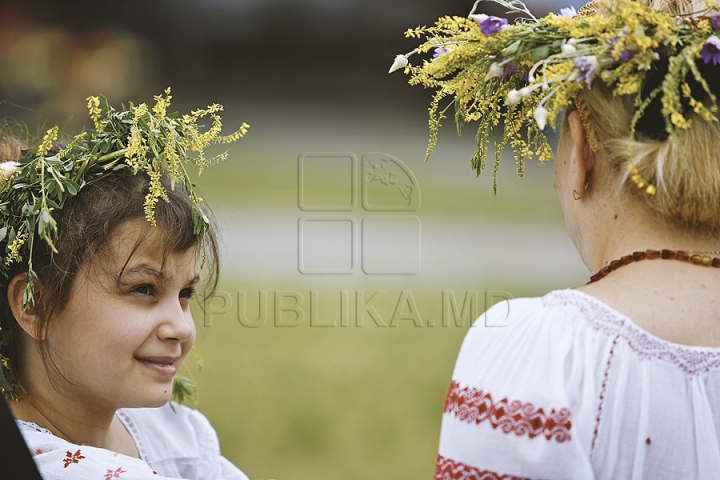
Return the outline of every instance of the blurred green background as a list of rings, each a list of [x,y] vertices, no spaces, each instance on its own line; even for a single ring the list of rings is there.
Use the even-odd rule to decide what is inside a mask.
[[[223,240],[223,274],[216,296],[195,306],[199,348],[205,364],[198,376],[201,409],[217,428],[224,454],[255,480],[417,479],[432,478],[444,399],[459,346],[474,317],[502,298],[536,295],[584,283],[588,275],[567,235],[552,184],[552,166],[530,163],[525,180],[517,181],[513,159],[506,158],[499,175],[499,196],[492,196],[490,171],[476,179],[469,160],[476,145],[471,125],[459,138],[448,120],[432,159],[424,164],[430,92],[408,86],[402,73],[386,74],[395,54],[411,51],[415,44],[402,35],[407,28],[430,23],[443,14],[467,15],[473,2],[346,0],[162,0],[110,2],[0,2],[0,115],[34,139],[55,123],[69,135],[91,125],[85,107],[87,95],[102,93],[114,104],[148,102],[170,84],[179,112],[217,102],[224,104],[227,130],[245,121],[252,125],[246,138],[231,147],[229,161],[205,171],[200,183],[203,196],[214,207]],[[365,153],[380,152],[401,183],[413,185],[413,207],[371,211],[362,204],[364,187],[380,206],[396,192],[394,184],[369,183]],[[558,1],[528,1],[537,15],[566,6]],[[307,207],[302,200],[335,199],[344,210]],[[310,232],[301,245],[302,225],[341,226],[339,230]],[[337,264],[347,271],[342,274],[315,274],[312,267]],[[392,230],[408,219],[418,230]],[[462,315],[452,313],[451,300],[467,308]],[[410,266],[392,264],[410,252]],[[481,6],[483,12],[499,14],[501,9]],[[341,228],[353,224],[349,238]],[[262,291],[267,301],[260,313]]]

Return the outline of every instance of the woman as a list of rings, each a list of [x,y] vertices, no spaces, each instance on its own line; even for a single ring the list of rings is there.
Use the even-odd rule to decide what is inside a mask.
[[[555,186],[573,242],[593,276],[588,286],[551,292],[541,298],[512,300],[509,305],[490,309],[468,334],[461,349],[445,406],[435,478],[551,478],[555,479],[628,478],[720,478],[720,300],[720,197],[720,123],[717,119],[718,70],[720,15],[700,2],[644,2],[619,1],[588,5],[577,18],[573,12],[510,26],[502,19],[480,15],[440,21],[425,48],[442,47],[436,59],[420,68],[408,67],[417,82],[438,88],[437,100],[449,94],[455,96],[460,122],[479,119],[483,136],[493,127],[493,119],[503,119],[505,137],[522,157],[534,141],[542,157],[546,151],[541,129],[565,110],[555,161]],[[474,159],[481,170],[484,158],[484,137]],[[490,108],[499,97],[504,99],[508,109]],[[506,328],[485,328],[502,320]],[[527,126],[529,142],[520,127]]]

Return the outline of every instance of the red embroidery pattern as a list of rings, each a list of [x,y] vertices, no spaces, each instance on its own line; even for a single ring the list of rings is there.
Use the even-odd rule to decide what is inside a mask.
[[[560,443],[571,440],[572,413],[566,407],[557,411],[553,408],[550,413],[545,413],[543,408],[536,409],[531,402],[523,403],[517,400],[509,401],[505,398],[497,402],[493,400],[491,394],[472,388],[466,387],[462,388],[458,382],[452,380],[445,404],[444,413],[454,414],[459,420],[469,423],[479,424],[484,421],[489,421],[494,429],[500,428],[505,434],[514,433],[518,436],[528,435],[531,439],[542,435],[548,440],[554,439]]]
[[[611,362],[616,344],[619,337],[616,336],[613,341],[612,346],[610,350],[606,367],[604,374],[603,382],[601,388],[601,392],[599,398],[598,410],[592,443],[591,446],[591,455],[594,450],[595,444],[598,434],[601,418],[604,400],[606,392],[607,384]]]
[[[477,468],[458,462],[456,462],[451,459],[438,455],[435,472],[434,480],[531,480],[528,478],[496,473],[491,471],[481,471]]]
[[[632,350],[642,358],[662,360],[674,364],[689,375],[696,375],[720,367],[720,349],[683,346],[659,339],[640,329],[636,326],[625,316],[598,301],[592,299],[581,293],[570,290],[566,291],[561,290],[548,293],[542,298],[544,306],[575,306],[580,312],[584,320],[594,329],[611,337],[620,337],[624,339]]]
[[[64,468],[66,468],[71,464],[76,463],[74,464],[79,463],[79,460],[86,458],[82,455],[80,450],[77,450],[74,454],[69,451],[66,452],[66,458],[63,459],[64,464]]]
[[[114,478],[119,478],[122,473],[126,473],[127,472],[122,469],[122,467],[118,467],[114,472],[112,470],[108,470],[104,477],[104,480],[110,480]]]

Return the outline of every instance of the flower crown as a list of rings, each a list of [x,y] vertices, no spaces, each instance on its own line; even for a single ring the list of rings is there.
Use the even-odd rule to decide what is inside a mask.
[[[186,168],[187,163],[196,164],[201,174],[204,167],[226,159],[227,151],[209,159],[204,156],[205,149],[212,144],[234,142],[245,134],[249,126],[244,122],[237,131],[227,136],[221,136],[222,120],[219,114],[223,109],[222,105],[215,104],[182,116],[168,112],[171,98],[169,87],[163,95],[155,96],[155,105],[151,108],[144,103],[115,111],[103,96],[88,98],[88,107],[95,129],[80,133],[55,155],[48,155],[58,137],[58,126],[48,130],[38,149],[24,149],[19,161],[0,164],[0,265],[0,286],[8,286],[10,268],[14,263],[27,262],[26,284],[23,296],[24,308],[34,305],[35,281],[38,277],[33,268],[33,248],[36,242],[44,240],[54,252],[58,231],[52,212],[62,209],[66,201],[77,194],[91,181],[118,170],[127,169],[133,174],[146,173],[150,178],[149,189],[144,202],[144,211],[147,221],[155,225],[154,209],[159,200],[170,201],[161,180],[163,173],[169,177],[172,187],[180,183],[188,193],[191,203],[194,234],[201,239],[209,228],[209,221],[201,207],[202,198],[197,195]],[[10,373],[8,359],[0,355],[0,390],[12,396],[15,384]],[[192,395],[193,388],[191,380],[177,376],[173,391],[174,397],[181,401],[185,395]],[[212,117],[212,124],[204,133],[197,121],[206,116]],[[0,346],[8,344],[7,332],[0,331]]]
[[[510,145],[514,151],[518,176],[522,179],[526,158],[537,156],[541,164],[553,156],[543,131],[546,125],[556,128],[558,114],[572,104],[581,90],[590,88],[599,80],[615,95],[634,95],[636,109],[631,124],[630,139],[634,141],[639,123],[653,101],[659,98],[665,134],[682,147],[681,132],[689,127],[692,121],[686,114],[691,111],[708,121],[717,122],[717,99],[700,71],[699,63],[717,65],[720,61],[720,39],[715,35],[720,28],[720,12],[710,0],[702,10],[685,15],[672,15],[659,12],[634,0],[595,0],[577,12],[571,7],[537,19],[520,0],[490,0],[521,16],[513,25],[503,18],[474,13],[481,0],[477,0],[468,18],[447,16],[439,19],[433,27],[421,27],[408,30],[405,35],[410,38],[425,38],[425,42],[408,54],[397,56],[389,73],[404,68],[411,85],[422,85],[436,90],[430,108],[430,135],[426,160],[434,149],[441,122],[450,106],[454,106],[458,134],[466,122],[479,121],[477,149],[471,159],[478,176],[485,167],[489,138],[502,121],[502,137],[497,141],[493,169],[493,190],[497,191],[497,174],[503,148]],[[651,196],[657,188],[646,182],[631,163],[628,176]],[[668,65],[663,78],[647,92],[648,80],[661,61]],[[409,65],[408,56],[431,51],[435,54],[420,66]],[[691,88],[688,78],[700,85],[702,91]],[[709,97],[709,106],[696,96]],[[446,96],[453,100],[443,106]]]

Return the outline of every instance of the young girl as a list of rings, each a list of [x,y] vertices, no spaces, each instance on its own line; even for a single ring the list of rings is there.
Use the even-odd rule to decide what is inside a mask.
[[[88,99],[96,130],[76,136],[66,148],[54,155],[48,153],[58,131],[50,130],[38,151],[22,150],[18,141],[4,138],[0,149],[2,174],[0,178],[0,249],[4,254],[0,268],[0,341],[3,366],[0,387],[9,403],[41,474],[48,479],[248,479],[244,474],[221,455],[217,435],[203,414],[177,404],[169,404],[177,371],[195,341],[195,329],[189,306],[202,270],[210,271],[210,288],[217,279],[217,240],[185,171],[185,162],[206,163],[201,151],[212,141],[229,142],[241,137],[247,126],[230,136],[220,137],[219,105],[181,117],[165,113],[170,99],[169,92],[150,110],[143,104],[121,112],[100,104],[100,98]],[[209,131],[201,134],[195,121],[206,113],[215,119]],[[191,151],[201,152],[196,160],[188,155]]]

